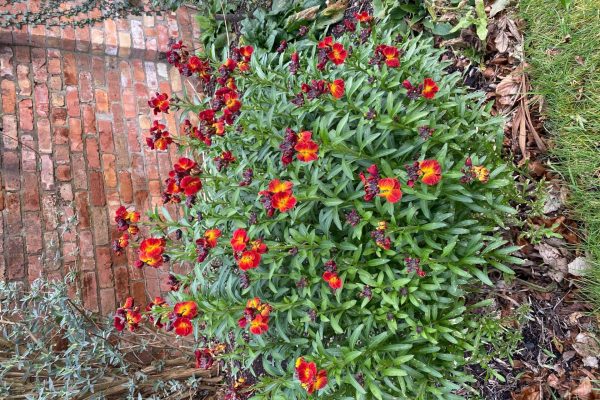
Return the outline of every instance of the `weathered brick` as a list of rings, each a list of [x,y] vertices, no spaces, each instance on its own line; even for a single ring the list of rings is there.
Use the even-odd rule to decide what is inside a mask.
[[[31,285],[35,280],[43,277],[43,272],[42,255],[29,255],[27,258],[27,266],[28,280]]]
[[[121,79],[119,71],[112,69],[107,71],[106,75],[108,90],[108,97],[110,102],[119,102],[121,97]]]
[[[118,41],[117,28],[116,23],[112,20],[108,19],[104,21],[104,29],[105,49],[105,53],[113,56],[117,55],[118,49]]]
[[[40,197],[38,183],[38,177],[36,173],[30,172],[24,172],[23,175],[23,179],[27,186],[27,190],[23,190],[23,209],[26,211],[40,211]]]
[[[46,66],[46,52],[44,48],[31,48],[31,58],[33,74],[34,82],[42,83],[46,82],[48,78],[48,74]]]
[[[8,151],[3,153],[2,158],[2,169],[4,185],[4,188],[9,191],[19,191],[21,187],[21,180],[20,161],[18,153],[12,151]]]
[[[104,34],[103,30],[99,29],[93,29],[95,28],[91,29],[91,49],[94,54],[100,54],[104,53]]]
[[[125,171],[120,171],[118,175],[119,183],[119,188],[121,199],[123,203],[133,203],[133,190],[131,177],[129,172]]]
[[[71,184],[69,183],[62,183],[64,184],[60,184],[59,189],[60,198],[64,201],[68,203],[72,202],[74,199],[73,189]]]
[[[98,86],[105,86],[105,59],[102,57],[93,56],[92,59],[92,75],[94,80],[94,84]]]
[[[97,139],[93,138],[87,138],[85,142],[86,150],[86,155],[88,168],[98,169],[101,168],[100,161],[100,153]]]
[[[140,143],[138,137],[138,129],[137,122],[133,120],[129,120],[131,121],[127,121],[127,141],[130,153],[133,152],[140,152],[141,148]]]
[[[83,272],[82,277],[82,294],[84,307],[89,310],[99,312],[98,295],[98,290],[96,277],[96,273],[92,271]]]
[[[115,300],[115,291],[113,287],[100,289],[100,299],[101,311],[100,311],[103,316],[107,316],[114,312],[117,308]]]
[[[36,114],[43,117],[47,117],[49,112],[49,94],[48,87],[44,84],[36,84],[34,88],[34,93]]]
[[[58,126],[53,129],[53,143],[57,145],[63,145],[68,143],[69,141],[69,127],[64,127]]]
[[[111,251],[109,247],[96,247],[96,258],[98,275],[100,287],[103,288],[114,287],[114,280],[112,268]]]
[[[16,86],[14,81],[3,79],[0,85],[0,93],[2,100],[2,111],[6,114],[14,114],[16,110]]]
[[[129,32],[118,32],[119,50],[118,48],[119,55],[118,53],[119,57],[121,57],[126,58],[130,56],[131,52],[131,38]]]
[[[31,99],[24,99],[19,102],[19,120],[20,128],[25,131],[32,131],[34,126],[33,113],[33,104]]]
[[[91,227],[93,232],[95,246],[108,245],[109,243],[108,218],[106,208],[102,207],[91,207],[91,211],[92,223]]]
[[[40,177],[43,189],[46,190],[52,190],[55,188],[54,179],[54,169],[52,160],[50,156],[46,154],[41,154],[41,170]]]
[[[36,144],[32,136],[30,135],[22,135],[21,142],[22,140],[21,153],[21,157],[22,171],[33,172],[37,171],[37,161],[35,148]]]
[[[63,70],[64,80],[66,85],[77,85],[77,61],[74,53],[64,53],[63,58]]]
[[[56,169],[56,177],[59,181],[63,182],[70,181],[72,177],[71,174],[71,167],[68,165],[58,165]]]
[[[24,249],[23,238],[16,235],[11,235],[6,238],[6,263],[7,261],[6,270],[7,268],[6,275],[9,281],[19,280],[25,278],[25,270]]]
[[[80,255],[82,259],[88,259],[94,260],[94,249],[93,236],[90,230],[85,229],[79,232],[79,241]],[[92,267],[96,267],[94,263],[91,263]],[[80,223],[79,227],[83,228]]]
[[[54,147],[54,154],[53,159],[54,157],[55,164],[60,165],[70,164],[70,155],[71,153],[68,146],[66,145],[58,145]]]
[[[79,74],[80,96],[80,102],[91,102],[93,99],[93,95],[92,78],[90,72],[82,72]]]
[[[65,105],[65,96],[60,93],[52,92],[50,98],[50,103],[51,107],[55,108],[56,107],[64,107]]]
[[[101,89],[96,89],[95,91],[96,107],[97,111],[101,113],[107,113],[109,109],[109,104],[107,92]]]
[[[30,47],[28,46],[15,46],[14,51],[15,49],[15,58],[18,63],[23,63],[28,64],[31,62],[31,58]]]
[[[42,230],[40,217],[38,213],[26,212],[28,213],[24,213],[24,234],[26,242],[26,250],[28,254],[33,254],[37,253],[41,251],[43,246],[42,241]]]
[[[106,187],[111,188],[117,188],[116,164],[115,166],[116,159],[113,154],[103,154],[102,157],[103,170],[105,182]]]
[[[86,52],[90,49],[90,30],[89,25],[81,28],[75,28],[76,47],[77,51]]]
[[[62,91],[63,87],[63,85],[62,76],[58,75],[53,75],[48,78],[48,86],[51,91]]]
[[[28,65],[23,65],[21,64],[17,66],[17,76],[19,89],[19,94],[22,96],[30,96],[32,92],[31,91],[32,87],[30,77],[30,70]]]
[[[82,120],[75,118],[69,118],[69,133],[70,147],[71,151],[75,152],[79,152],[83,151],[82,128]]]
[[[73,186],[75,190],[87,190],[87,174],[85,166],[85,162],[84,157],[82,153],[72,153],[71,156],[72,165],[74,166],[72,173],[73,175]]]
[[[115,265],[113,270],[114,274],[114,285],[116,290],[117,298],[121,304],[129,295],[129,278],[128,269],[126,265]]]
[[[131,285],[131,295],[134,299],[135,303],[140,304],[145,304],[147,299],[146,295],[145,286],[143,281],[140,281],[136,282],[132,282]]]
[[[98,120],[98,127],[100,148],[102,152],[114,152],[114,147],[112,131],[112,125],[110,121],[104,120]]]
[[[62,69],[61,60],[60,58],[49,58],[48,60],[47,67],[48,73],[58,75],[62,73]]]
[[[130,23],[131,27],[132,47],[132,55],[141,55],[145,47],[145,42],[144,38],[142,22],[137,20],[131,20]]]
[[[88,134],[97,134],[96,125],[96,121],[95,114],[94,110],[92,106],[88,104],[82,104],[81,106],[83,118],[83,133],[87,135]]]
[[[146,77],[146,81],[148,88],[155,91],[158,90],[159,83],[157,74],[156,65],[152,62],[145,62],[144,65],[145,73]]]
[[[86,229],[90,227],[90,216],[88,198],[88,192],[77,192],[75,195],[75,205],[79,223],[79,229]]]
[[[57,231],[44,231],[43,235],[44,241],[44,249],[43,254],[45,255],[44,260],[44,270],[47,274],[47,272],[53,270],[59,270],[61,266],[60,242]]]
[[[6,231],[12,233],[10,234],[19,235],[23,225],[21,215],[21,205],[19,195],[19,193],[11,192],[5,192],[5,212]]]
[[[106,204],[106,200],[104,190],[104,184],[103,180],[102,173],[97,171],[90,171],[89,174],[90,200],[90,204],[93,206],[103,206]]]
[[[77,86],[67,86],[66,91],[66,102],[68,114],[71,117],[76,117],[80,116],[79,99],[79,91]]]
[[[53,126],[64,126],[66,125],[67,115],[67,110],[64,108],[55,108],[51,110],[51,115],[50,119]]]
[[[168,51],[169,47],[169,39],[168,28],[164,25],[157,25],[157,33],[158,49],[160,52],[164,52]]]
[[[6,114],[2,116],[3,132],[2,141],[4,149],[9,150],[17,149],[18,145],[18,139],[17,120],[15,115],[10,115]]]
[[[13,58],[14,53],[11,47],[6,46],[2,46],[0,49],[0,78],[14,78],[14,74],[13,69],[14,69]]]
[[[130,61],[131,68],[133,71],[133,76],[134,82],[140,82],[145,83],[145,73],[143,61],[139,59],[134,59]]]

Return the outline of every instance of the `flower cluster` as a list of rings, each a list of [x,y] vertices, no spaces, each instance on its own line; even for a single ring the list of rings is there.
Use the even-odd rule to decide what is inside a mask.
[[[419,277],[424,277],[426,276],[426,272],[420,268],[420,260],[416,258],[412,258],[408,257],[406,258],[405,259],[405,263],[407,268],[407,272],[409,273],[416,272]]]
[[[268,304],[263,302],[257,297],[249,300],[248,301],[242,317],[238,321],[239,328],[246,328],[249,324],[249,330],[252,334],[259,335],[267,332],[269,327],[268,325],[270,313],[273,308]]]
[[[317,372],[317,365],[313,362],[306,362],[303,357],[299,357],[296,361],[295,366],[295,370],[302,387],[310,394],[316,391],[323,389],[328,384],[327,373],[323,368]]]
[[[329,60],[335,65],[339,65],[343,64],[348,54],[348,52],[341,43],[334,42],[332,36],[328,36],[318,43],[318,60],[317,69],[324,70]]]
[[[145,309],[148,314],[148,320],[156,327],[160,329],[165,326],[163,319],[159,312],[164,307],[168,306],[167,302],[161,297],[157,296],[151,302],[147,304]]]
[[[325,270],[322,276],[325,282],[327,282],[331,289],[336,290],[342,288],[343,283],[341,279],[337,273],[337,265],[334,260],[329,260],[324,264]]]
[[[397,178],[381,178],[379,174],[378,167],[374,164],[367,169],[367,176],[362,171],[359,176],[364,186],[365,192],[364,200],[370,201],[377,196],[385,199],[391,203],[395,203],[401,200],[402,196],[401,186]]]
[[[135,263],[135,267],[142,268],[146,265],[157,268],[161,266],[163,263],[165,255],[164,254],[166,243],[165,238],[147,238],[142,241],[139,248],[138,261],[137,259]]]
[[[156,115],[160,112],[169,113],[170,104],[169,97],[167,93],[160,93],[156,92],[155,96],[151,98],[148,102],[149,107],[153,109],[154,115]]]
[[[134,306],[134,300],[132,297],[128,297],[125,301],[122,307],[119,307],[116,311],[113,320],[114,327],[120,332],[127,326],[130,332],[135,331],[138,327],[143,317],[138,308],[140,307]]]
[[[115,216],[115,220],[119,231],[123,232],[119,238],[113,241],[112,248],[116,255],[121,255],[123,251],[129,244],[130,235],[137,235],[139,228],[135,224],[140,221],[140,216],[139,212],[129,211],[124,206],[120,206],[116,211]]]
[[[177,335],[182,336],[189,336],[193,331],[192,319],[198,315],[198,309],[197,304],[193,301],[186,301],[175,304],[172,313],[169,314],[169,322],[166,327],[166,331],[174,330]]]
[[[282,152],[282,156],[281,159],[284,166],[286,166],[293,161],[293,156],[296,155],[297,159],[303,162],[308,162],[316,160],[318,157],[318,151],[319,147],[317,143],[312,140],[312,132],[308,131],[303,131],[298,134],[290,128],[286,128],[286,134],[282,143],[279,147]]]
[[[218,171],[220,172],[236,161],[236,159],[230,151],[223,151],[220,155],[213,158],[213,160]]]
[[[402,84],[407,90],[407,96],[411,99],[416,99],[421,96],[427,99],[434,99],[435,95],[439,90],[437,84],[430,78],[425,78],[423,82],[417,86],[413,86],[409,80],[404,80]]]
[[[381,66],[384,62],[389,68],[398,68],[400,65],[400,52],[398,48],[394,46],[384,45],[386,44],[381,44],[375,49],[375,53],[373,57],[368,64]]]
[[[339,99],[345,94],[345,82],[341,79],[337,79],[330,83],[329,83],[324,80],[312,80],[310,84],[304,83],[301,86],[301,91],[295,95],[291,102],[295,105],[300,107],[305,104],[305,99],[312,100],[317,98],[327,93],[331,93],[334,98]]]
[[[268,252],[268,248],[264,242],[260,239],[250,241],[250,240],[245,229],[239,228],[234,232],[230,243],[234,253],[234,258],[236,259],[238,266],[242,271],[246,271],[250,269],[257,268],[260,263],[262,255]]]
[[[442,176],[441,171],[441,166],[437,160],[430,159],[418,162],[415,162],[411,165],[407,165],[406,167],[408,178],[407,185],[412,188],[419,177],[424,184],[432,186],[438,184],[440,181]]]
[[[188,77],[196,74],[207,84],[211,78],[211,69],[209,61],[204,59],[204,60],[194,55],[190,56],[190,53],[186,50],[186,46],[180,41],[172,44],[166,55],[166,59],[168,63],[175,66],[181,74]]]
[[[167,127],[163,124],[161,124],[156,119],[150,129],[150,135],[152,136],[146,138],[146,142],[149,148],[153,150],[159,150],[163,151],[167,149],[168,145],[172,144],[174,140],[170,137],[170,133],[164,129]]]
[[[474,181],[478,181],[482,183],[487,183],[489,179],[489,170],[482,165],[477,166],[473,166],[470,157],[465,162],[465,166],[460,171],[464,174],[461,178],[461,183],[471,183]]]
[[[201,369],[210,369],[214,362],[214,357],[222,353],[225,349],[225,344],[220,343],[210,348],[196,349],[194,353],[196,362],[195,367]]]
[[[371,236],[376,242],[377,246],[385,250],[389,250],[391,246],[391,239],[386,236],[385,232],[387,229],[387,223],[384,221],[380,222],[375,230],[371,232]]]
[[[292,187],[293,189],[293,183],[288,181],[281,181],[278,179],[273,179],[270,183],[267,190],[260,191],[259,194],[261,203],[263,204],[269,217],[274,215],[275,210],[278,210],[283,213],[289,211],[295,206],[297,201],[293,194]]]
[[[169,178],[165,180],[166,188],[162,195],[164,203],[172,202],[177,203],[181,202],[181,194],[193,198],[202,187],[201,181],[197,176],[193,176],[200,172],[196,162],[188,158],[182,157],[174,165],[174,169],[169,172]]]
[[[221,230],[217,229],[209,229],[204,233],[203,237],[196,240],[197,262],[203,262],[209,254],[209,250],[216,247],[218,238],[222,235]]]

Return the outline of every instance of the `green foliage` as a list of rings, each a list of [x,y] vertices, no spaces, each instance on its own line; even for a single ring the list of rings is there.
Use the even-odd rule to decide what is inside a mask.
[[[433,48],[430,40],[413,39],[397,44],[403,54],[400,68],[376,67],[368,63],[379,43],[393,44],[398,31],[378,32],[375,27],[372,39],[361,45],[351,36],[340,39],[346,48],[354,48],[343,65],[316,70],[316,43],[300,53],[300,72],[294,76],[289,73],[290,48],[284,55],[255,51],[249,73],[235,79],[242,94],[242,115],[223,137],[215,136],[211,148],[194,141],[185,149],[202,161],[204,187],[201,198],[190,208],[184,206],[182,219],[164,222],[154,233],[161,235],[183,229],[182,241],[168,244],[171,260],[195,262],[197,241],[207,229],[219,228],[224,234],[206,261],[196,264],[192,275],[183,279],[189,288],[174,295],[178,300],[193,299],[199,304],[201,327],[195,334],[232,342],[233,351],[225,357],[234,375],[250,370],[260,375],[254,399],[301,399],[307,396],[294,376],[294,359],[302,355],[328,371],[329,383],[319,397],[338,399],[368,398],[457,399],[453,392],[471,379],[463,371],[465,351],[477,351],[478,324],[465,307],[463,285],[477,281],[491,285],[487,272],[494,267],[511,274],[506,264],[515,261],[500,232],[505,212],[512,212],[502,191],[512,183],[499,156],[503,135],[501,119],[491,117],[482,93],[468,93],[460,87],[458,74],[445,74],[440,51]],[[239,227],[247,229],[251,238],[263,238],[269,249],[258,268],[247,271],[249,286],[245,289],[228,241]],[[287,129],[311,131],[319,146],[319,158],[311,163],[293,162],[284,168],[279,148]],[[375,163],[384,177],[397,177],[402,183],[403,199],[394,205],[378,197],[370,202],[363,200],[364,190],[358,175]],[[293,182],[297,204],[291,211],[268,218],[258,196],[274,178]],[[273,306],[268,333],[245,340],[238,323],[248,299],[258,297]],[[328,93],[299,107],[290,102],[303,84],[317,79],[345,81],[345,95],[337,101]],[[442,167],[442,181],[434,187],[419,182],[409,188],[405,166],[424,159],[437,159]],[[427,77],[435,79],[441,90],[433,100],[409,99],[401,83],[407,79],[416,84]],[[460,183],[467,156],[476,165],[485,165],[490,171],[489,182]],[[325,261],[335,260],[344,287],[333,292],[322,278]],[[392,244],[388,251],[377,246],[370,233],[384,220]],[[212,159],[230,150],[238,161],[219,173]],[[405,257],[418,258],[427,275],[421,278],[406,269]],[[344,216],[355,209],[362,219],[356,227],[349,226]],[[244,170],[254,169],[254,182],[244,187],[239,185]],[[184,108],[198,112],[210,107],[208,98]],[[424,140],[417,131],[426,126],[435,130],[432,137]],[[222,62],[214,50],[210,56],[216,69]],[[250,213],[257,213],[258,223],[249,225]],[[367,286],[372,295],[364,295]]]

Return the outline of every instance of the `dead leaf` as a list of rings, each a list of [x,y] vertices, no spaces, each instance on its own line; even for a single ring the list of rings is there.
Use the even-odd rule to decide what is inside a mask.
[[[600,353],[600,345],[596,337],[592,333],[586,332],[581,332],[576,336],[575,341],[572,345],[573,349],[583,358],[592,356],[593,357],[597,357]]]
[[[588,378],[584,378],[578,386],[577,388],[572,391],[571,390],[571,394],[577,396],[582,400],[588,400],[592,398],[592,384],[590,379]]]
[[[548,275],[554,280],[558,282],[562,281],[567,270],[567,260],[561,253],[558,249],[550,245],[546,242],[542,242],[534,247],[538,251],[544,262],[544,263],[550,267],[550,271],[548,271]]]
[[[584,257],[576,257],[572,262],[568,264],[568,272],[572,275],[577,276],[581,276],[585,275],[585,271],[588,270],[589,266],[588,266]]]
[[[576,55],[575,60],[579,65],[583,66],[585,65],[585,61],[583,57],[579,56],[577,56]]]
[[[491,7],[489,15],[490,18],[495,16],[497,14],[505,9],[508,4],[509,4],[510,0],[496,0],[492,6]]]

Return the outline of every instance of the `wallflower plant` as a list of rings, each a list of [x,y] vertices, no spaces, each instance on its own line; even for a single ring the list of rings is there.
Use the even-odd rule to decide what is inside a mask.
[[[167,328],[180,318],[185,323],[178,333],[227,342],[218,356],[209,347],[196,349],[197,365],[212,364],[217,357],[237,381],[231,391],[242,387],[256,399],[301,399],[316,396],[327,399],[460,399],[456,392],[472,379],[463,372],[467,353],[475,350],[476,321],[465,304],[464,286],[477,281],[490,285],[489,268],[511,273],[506,264],[514,261],[501,236],[502,216],[510,211],[502,189],[510,183],[506,169],[499,156],[502,138],[501,120],[491,117],[480,93],[468,93],[460,86],[458,74],[446,74],[440,53],[428,40],[399,38],[394,30],[380,32],[370,15],[359,14],[356,22],[362,28],[337,38],[328,36],[310,43],[288,44],[278,52],[264,53],[244,46],[221,56],[212,51],[197,60],[174,45],[168,60],[187,75],[206,83],[206,98],[177,101],[188,117],[179,136],[169,136],[185,155],[174,167],[164,198],[181,206],[181,218],[156,211],[150,217],[156,223],[149,242],[143,242],[139,250],[142,267],[159,266],[165,253],[172,261],[193,264],[191,274],[173,276],[171,299],[178,307],[162,306]],[[151,112],[161,111],[166,100],[157,95],[150,103]],[[181,311],[189,301],[195,306],[192,318]]]

